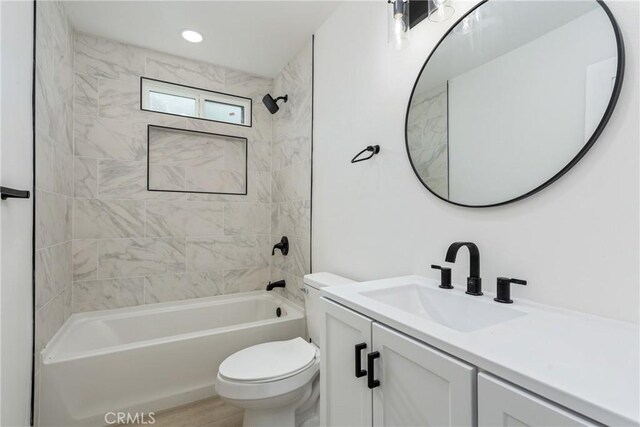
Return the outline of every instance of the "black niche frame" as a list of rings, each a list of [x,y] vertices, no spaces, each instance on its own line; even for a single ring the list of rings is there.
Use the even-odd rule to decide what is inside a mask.
[[[612,94],[603,116],[593,134],[578,153],[558,172],[544,183],[524,194],[515,198],[501,202],[485,205],[468,205],[452,201],[444,198],[433,191],[429,187],[419,174],[411,157],[408,139],[408,121],[411,104],[418,82],[429,61],[440,45],[463,19],[490,0],[483,0],[456,21],[437,43],[420,69],[409,98],[405,120],[405,144],[409,161],[414,172],[418,179],[427,190],[439,199],[453,205],[470,208],[485,208],[501,206],[522,200],[535,194],[557,181],[581,160],[594,144],[602,133],[612,115],[618,100],[621,90],[624,78],[625,58],[623,36],[614,16],[603,0],[595,0],[608,16],[616,39],[617,49],[617,68],[616,79]]]
[[[248,193],[249,184],[248,169],[248,138],[231,135],[222,134],[185,129],[149,124],[147,126],[147,164],[146,179],[147,183],[146,187],[147,191],[152,192],[180,193],[203,194],[231,195],[238,196],[246,196]],[[228,138],[232,138],[245,141],[245,168],[244,172],[245,178],[245,189],[243,193],[217,192],[196,191],[178,190],[172,190],[150,189],[150,132],[151,128],[167,130],[169,131],[182,132],[213,136]]]
[[[249,128],[253,126],[253,100],[252,98],[213,90],[186,85],[168,81],[142,76],[140,78],[139,93],[140,91],[139,104],[140,110],[148,112],[173,116],[178,117],[205,121],[225,124],[234,126],[249,127]],[[145,80],[152,81],[201,91],[227,96],[248,100],[251,106],[251,113],[249,116],[250,121],[248,125],[228,122],[224,121],[209,119],[201,117],[187,116],[183,115],[152,110],[143,108],[143,81]]]

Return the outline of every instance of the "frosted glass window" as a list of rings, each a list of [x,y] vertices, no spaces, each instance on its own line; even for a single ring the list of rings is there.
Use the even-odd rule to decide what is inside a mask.
[[[204,117],[211,120],[222,121],[230,123],[236,123],[240,124],[244,122],[244,107],[236,105],[222,103],[206,100],[204,106]]]
[[[143,77],[141,77],[141,93],[140,106],[141,110],[195,118],[220,122],[243,126],[252,126],[252,98],[229,94]]]
[[[158,92],[150,91],[149,96],[149,104],[151,109],[155,111],[193,117],[196,113],[196,99],[192,98],[168,94]]]

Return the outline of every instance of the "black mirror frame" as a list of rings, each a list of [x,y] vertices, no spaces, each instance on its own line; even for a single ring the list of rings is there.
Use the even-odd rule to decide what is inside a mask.
[[[408,157],[412,168],[418,179],[429,192],[447,203],[462,207],[473,208],[485,208],[501,206],[522,200],[535,194],[552,184],[565,174],[582,159],[602,133],[613,113],[619,97],[624,79],[625,57],[622,34],[613,14],[603,0],[594,0],[600,5],[607,15],[609,19],[616,38],[617,48],[617,67],[616,80],[611,97],[604,114],[593,134],[578,153],[570,160],[568,164],[543,184],[524,194],[515,198],[501,202],[485,205],[468,205],[449,200],[441,196],[429,188],[418,172],[412,159],[408,139],[408,122],[411,103],[419,80],[427,64],[440,45],[461,21],[490,0],[482,0],[461,17],[451,26],[434,47],[419,72],[416,79],[409,98],[405,120],[405,143]]]

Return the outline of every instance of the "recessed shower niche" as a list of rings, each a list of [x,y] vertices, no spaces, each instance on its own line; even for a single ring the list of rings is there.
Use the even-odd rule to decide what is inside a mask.
[[[247,195],[247,139],[240,137],[150,125],[148,125],[148,148],[147,183],[149,191],[205,193]]]

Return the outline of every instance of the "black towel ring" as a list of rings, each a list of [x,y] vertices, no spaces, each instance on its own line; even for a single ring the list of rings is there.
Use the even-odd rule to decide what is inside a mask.
[[[351,161],[351,163],[355,163],[367,160],[372,158],[372,157],[380,152],[380,148],[379,144],[374,146],[368,146],[357,154]],[[366,152],[372,152],[369,156],[358,159],[359,156]]]

